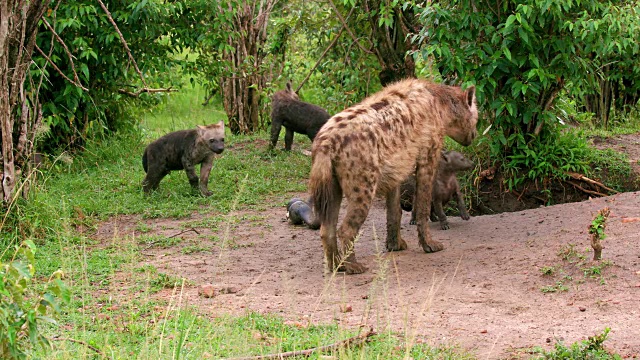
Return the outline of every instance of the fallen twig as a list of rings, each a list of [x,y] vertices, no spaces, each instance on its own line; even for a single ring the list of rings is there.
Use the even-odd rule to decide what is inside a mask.
[[[370,337],[376,334],[371,327],[369,330],[356,336],[333,344],[309,349],[263,355],[245,357],[229,358],[226,360],[255,360],[278,359],[282,359],[286,357],[305,356],[309,356],[317,352],[323,352],[331,350],[335,350],[344,347],[353,346],[357,346],[362,344],[368,342]]]
[[[579,184],[576,183],[572,181],[566,180],[567,183],[573,186],[586,193],[594,195],[601,197],[606,197],[607,195],[596,191],[590,190],[584,188]]]
[[[591,179],[581,174],[572,172],[566,172],[567,175],[576,180],[583,181],[600,187],[604,189],[613,193],[617,193],[619,192],[615,190],[610,188],[599,182]]]
[[[99,349],[83,341],[74,339],[72,338],[54,337],[50,340],[61,341],[67,341],[80,344],[83,345],[92,350],[103,357],[106,358],[110,359],[111,358]]]
[[[192,231],[199,235],[201,234],[194,228],[190,228],[180,231],[180,232],[168,237],[168,238],[172,238],[187,232]]]

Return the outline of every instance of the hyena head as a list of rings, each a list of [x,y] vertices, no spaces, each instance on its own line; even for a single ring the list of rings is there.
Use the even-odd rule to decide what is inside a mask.
[[[223,152],[224,148],[224,124],[222,120],[218,123],[205,126],[197,125],[197,130],[199,138],[213,153],[219,154]]]
[[[464,91],[460,90],[456,96],[456,100],[451,103],[453,117],[447,126],[446,130],[446,134],[457,142],[464,146],[469,146],[477,135],[477,131],[476,127],[478,119],[478,113],[475,92],[475,87],[473,86]]]
[[[453,171],[462,171],[471,169],[476,165],[472,161],[466,158],[462,153],[455,151],[442,151],[442,162],[443,166]]]

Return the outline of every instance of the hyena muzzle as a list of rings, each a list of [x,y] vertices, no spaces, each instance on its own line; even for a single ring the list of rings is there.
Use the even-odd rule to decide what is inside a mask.
[[[326,272],[344,270],[348,273],[362,273],[367,269],[357,261],[354,250],[354,240],[367,216],[374,196],[385,196],[387,211],[387,232],[386,247],[388,251],[405,250],[408,244],[400,237],[400,184],[415,169],[417,181],[416,206],[419,243],[425,252],[435,252],[443,249],[443,244],[432,239],[428,229],[432,185],[445,134],[464,146],[470,145],[477,134],[476,126],[478,117],[474,87],[463,90],[459,87],[448,86],[417,79],[406,79],[390,85],[374,95],[330,118],[317,135],[312,147],[312,166],[309,184],[310,192],[316,215],[321,224],[321,236],[325,254]],[[347,201],[346,214],[338,230],[338,215],[343,195]],[[342,242],[338,250],[337,238]]]

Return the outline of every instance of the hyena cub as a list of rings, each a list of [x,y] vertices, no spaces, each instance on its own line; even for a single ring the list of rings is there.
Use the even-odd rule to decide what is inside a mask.
[[[432,194],[430,218],[432,222],[440,221],[440,225],[443,230],[449,229],[449,225],[443,207],[446,204],[456,195],[458,209],[461,217],[465,220],[469,220],[470,217],[465,206],[463,196],[460,191],[460,187],[456,177],[456,172],[472,169],[475,164],[462,154],[456,151],[443,151],[441,157],[433,186]],[[402,209],[412,213],[410,224],[416,224],[416,212],[413,206],[415,193],[415,176],[411,175],[407,180],[402,183],[400,201]]]
[[[191,185],[195,189],[199,189],[202,195],[207,196],[212,195],[207,187],[209,177],[213,162],[214,154],[221,154],[224,149],[224,124],[221,120],[219,123],[205,126],[198,125],[196,129],[181,130],[164,135],[147,146],[142,157],[143,168],[147,174],[143,182],[143,190],[147,193],[157,188],[160,182],[170,171],[184,169]],[[196,164],[201,164],[200,177],[196,175],[195,168]]]
[[[272,97],[271,128],[271,139],[270,149],[275,148],[282,126],[286,128],[285,139],[285,150],[290,151],[293,142],[294,132],[307,135],[312,142],[317,133],[330,117],[330,114],[322,108],[316,105],[300,101],[298,95],[292,90],[290,82],[286,84],[286,90],[277,91]]]
[[[400,185],[414,170],[416,175],[416,213],[419,243],[425,252],[435,252],[443,249],[443,244],[432,239],[428,229],[428,218],[432,186],[445,134],[464,146],[470,145],[477,134],[476,127],[478,117],[474,86],[465,91],[458,87],[442,85],[419,79],[407,79],[390,85],[372,96],[332,117],[320,130],[312,146],[312,166],[309,184],[312,202],[321,226],[321,234],[325,255],[326,271],[344,270],[348,273],[362,273],[367,269],[357,261],[354,250],[354,240],[367,216],[374,196],[386,196],[387,230],[386,248],[390,251],[405,250],[408,244],[400,237]],[[342,224],[337,229],[338,215],[343,195],[348,203]],[[341,251],[338,250],[337,237],[341,240]]]

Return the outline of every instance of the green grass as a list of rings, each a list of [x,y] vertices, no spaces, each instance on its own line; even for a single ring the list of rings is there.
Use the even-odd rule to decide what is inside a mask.
[[[209,187],[214,195],[204,198],[190,188],[185,173],[177,170],[165,178],[157,191],[148,196],[143,195],[141,185],[144,174],[140,158],[146,143],[170,131],[216,122],[225,117],[219,103],[206,107],[200,105],[205,93],[197,87],[192,90],[169,94],[166,103],[144,114],[140,133],[122,133],[107,139],[88,143],[83,154],[64,154],[47,170],[43,172],[29,199],[18,201],[0,233],[0,245],[7,248],[26,239],[33,239],[38,245],[36,260],[37,277],[42,288],[50,274],[59,269],[65,273],[64,279],[72,292],[72,298],[58,318],[58,326],[47,324],[43,329],[46,337],[53,338],[53,348],[32,350],[32,358],[61,359],[100,359],[98,351],[113,359],[202,359],[266,354],[324,346],[353,336],[360,330],[340,327],[336,323],[319,326],[303,323],[292,323],[274,315],[249,313],[238,317],[225,316],[213,318],[202,310],[190,306],[182,295],[184,287],[193,286],[189,281],[161,272],[153,266],[145,265],[141,249],[180,246],[183,254],[206,253],[224,241],[215,237],[189,242],[174,238],[153,235],[153,227],[140,220],[135,226],[139,237],[115,237],[98,241],[91,236],[99,222],[120,215],[138,215],[142,218],[185,218],[182,228],[207,227],[214,231],[227,222],[232,227],[240,223],[267,228],[261,215],[228,215],[232,209],[261,210],[286,203],[292,193],[305,192],[311,159],[295,149],[309,149],[310,143],[305,137],[296,135],[293,152],[267,151],[267,132],[249,136],[227,136],[227,150],[214,161]],[[342,359],[470,359],[474,356],[456,348],[434,348],[394,333],[386,332],[374,336],[366,345],[323,353]],[[187,219],[194,214],[207,214],[195,219]],[[233,239],[223,239],[234,246]],[[309,358],[318,359],[321,355],[315,354]]]
[[[296,136],[293,152],[267,151],[266,132],[250,136],[227,136],[227,150],[214,161],[209,187],[214,195],[204,198],[190,188],[184,172],[174,172],[165,178],[157,191],[148,196],[142,195],[141,184],[144,174],[140,158],[145,144],[167,132],[217,121],[224,115],[218,110],[201,107],[202,91],[197,88],[190,92],[171,94],[167,102],[143,116],[140,133],[123,133],[107,139],[86,144],[82,154],[64,154],[45,172],[27,200],[20,200],[6,222],[0,238],[5,248],[26,238],[34,238],[38,245],[36,257],[37,278],[43,281],[37,287],[43,287],[48,275],[61,268],[73,296],[58,318],[58,326],[46,324],[42,333],[53,340],[51,348],[32,349],[33,358],[62,359],[100,358],[98,351],[113,359],[140,359],[215,358],[272,353],[323,346],[354,336],[360,330],[342,328],[335,325],[291,324],[276,316],[250,313],[239,317],[211,318],[200,310],[189,306],[182,296],[183,286],[194,286],[185,280],[162,272],[152,266],[140,266],[144,259],[141,249],[181,246],[184,254],[206,252],[221,241],[216,238],[202,240],[211,242],[182,243],[180,239],[153,235],[153,227],[141,221],[134,225],[140,234],[137,238],[126,236],[98,241],[91,238],[99,222],[118,215],[139,215],[143,218],[185,218],[184,228],[203,225],[216,230],[226,221],[233,227],[239,222],[263,226],[264,217],[256,215],[227,216],[231,209],[265,209],[276,204],[285,205],[292,192],[305,192],[311,159],[294,149],[309,149],[311,143],[303,136]],[[406,343],[400,335],[384,333],[375,336],[364,346],[323,353],[341,358],[403,358],[408,354],[417,359],[436,357],[462,359],[471,357],[458,349],[444,348],[435,349],[422,344]],[[202,218],[187,220],[194,213],[207,214]]]

